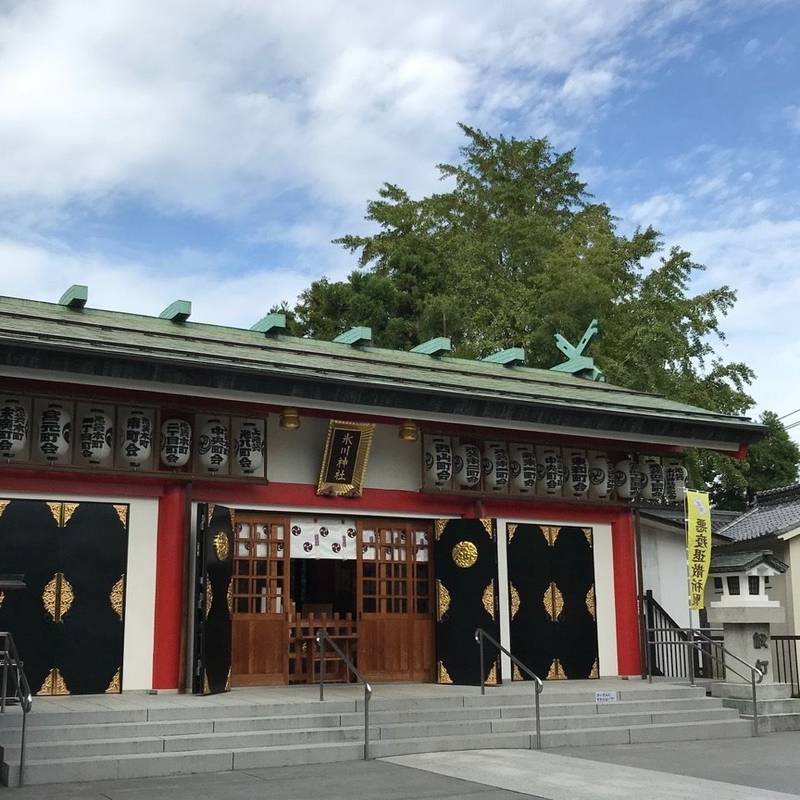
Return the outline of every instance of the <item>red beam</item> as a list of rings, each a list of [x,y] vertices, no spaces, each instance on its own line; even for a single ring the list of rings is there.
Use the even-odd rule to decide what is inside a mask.
[[[637,591],[637,573],[634,532],[632,512],[621,512],[612,526],[612,542],[614,569],[614,582],[617,634],[618,675],[641,675],[641,657],[639,637]]]

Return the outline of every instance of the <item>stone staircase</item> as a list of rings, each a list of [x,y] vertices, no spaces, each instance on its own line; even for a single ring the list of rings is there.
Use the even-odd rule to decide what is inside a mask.
[[[25,784],[131,778],[353,760],[363,756],[363,701],[355,686],[349,692],[342,686],[322,703],[311,699],[258,702],[237,701],[235,692],[215,704],[212,699],[175,696],[180,702],[147,705],[146,699],[109,698],[89,710],[60,710],[38,701],[28,719]],[[596,705],[594,688],[572,689],[562,684],[556,692],[547,685],[542,696],[542,741],[545,748],[571,746],[750,737],[751,725],[702,689],[675,685],[652,686],[631,682],[630,687],[617,692],[617,702]],[[516,684],[488,690],[485,696],[468,687],[418,687],[420,692],[381,696],[385,687],[377,686],[370,707],[371,756],[375,758],[425,752],[473,749],[530,747],[534,729],[531,685]],[[3,783],[14,787],[19,780],[19,709],[9,709],[0,721]]]

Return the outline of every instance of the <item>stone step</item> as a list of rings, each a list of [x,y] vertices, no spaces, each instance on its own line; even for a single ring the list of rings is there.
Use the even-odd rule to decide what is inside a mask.
[[[771,699],[763,700],[759,698],[757,701],[759,715],[767,715],[789,713],[800,713],[800,699]],[[752,716],[753,704],[751,700],[732,698],[724,698],[722,701],[723,705],[729,708],[736,709],[743,715]]]
[[[287,742],[285,735],[280,744],[247,747],[242,744],[273,741],[276,733],[220,734],[231,748],[199,749],[57,758],[36,758],[33,747],[27,756],[26,783],[32,784],[154,776],[296,764],[322,763],[360,758],[363,752],[360,729],[349,729],[353,736],[359,735],[358,741]],[[542,736],[544,747],[742,737],[750,735],[751,727],[745,720],[734,719],[722,720],[615,726],[582,729],[545,731]],[[462,726],[461,733],[435,736],[410,735],[405,738],[381,738],[371,742],[372,757],[453,750],[496,748],[525,748],[531,746],[531,731],[465,733]],[[18,760],[9,755],[4,776],[5,780],[15,784],[18,776]],[[195,746],[202,747],[218,737],[202,735],[175,738],[175,742],[190,739]],[[322,729],[318,732],[322,737],[334,735],[338,730]],[[295,731],[296,736],[307,732]]]

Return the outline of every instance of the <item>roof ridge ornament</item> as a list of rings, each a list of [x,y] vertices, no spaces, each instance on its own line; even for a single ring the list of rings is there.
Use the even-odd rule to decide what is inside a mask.
[[[159,318],[168,320],[175,323],[183,323],[191,316],[191,301],[183,300],[176,300],[168,306],[159,314]]]
[[[501,350],[493,354],[484,357],[479,360],[485,362],[499,364],[509,367],[520,366],[524,366],[526,357],[525,349],[519,347],[514,347]]]
[[[282,313],[272,312],[263,317],[251,326],[250,330],[264,333],[265,335],[274,334],[285,332],[287,326],[286,319],[286,314]]]
[[[372,332],[370,327],[362,326],[350,328],[331,340],[335,343],[347,344],[353,346],[371,345],[372,337]]]
[[[594,363],[593,358],[584,355],[584,352],[591,341],[599,331],[598,320],[593,318],[577,345],[573,345],[558,332],[554,336],[558,348],[569,360],[549,368],[553,371],[562,372],[593,381],[605,382],[605,375]]]
[[[452,351],[451,339],[447,337],[437,337],[421,343],[410,350],[411,353],[415,353],[427,355],[436,358]]]
[[[76,284],[69,287],[64,293],[59,300],[59,304],[74,310],[79,310],[83,309],[88,299],[88,286]]]

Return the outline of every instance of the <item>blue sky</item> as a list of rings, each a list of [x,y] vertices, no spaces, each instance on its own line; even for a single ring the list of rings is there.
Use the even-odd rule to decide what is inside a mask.
[[[724,358],[748,361],[759,374],[752,391],[760,407],[786,413],[800,407],[800,353],[794,333],[800,298],[800,198],[797,167],[800,150],[800,7],[794,2],[743,0],[542,0],[407,2],[398,4],[232,0],[111,0],[102,4],[33,0],[0,4],[0,269],[6,294],[55,300],[72,281],[89,283],[91,305],[156,314],[177,296],[194,301],[193,319],[247,326],[277,301],[290,300],[317,276],[343,277],[354,265],[353,258],[329,243],[338,234],[365,230],[364,205],[384,179],[420,194],[439,186],[435,163],[454,159],[461,141],[457,120],[516,137],[548,135],[558,149],[576,148],[578,166],[594,197],[610,204],[624,230],[651,223],[707,266],[695,289],[730,283],[741,298],[725,324]]]

